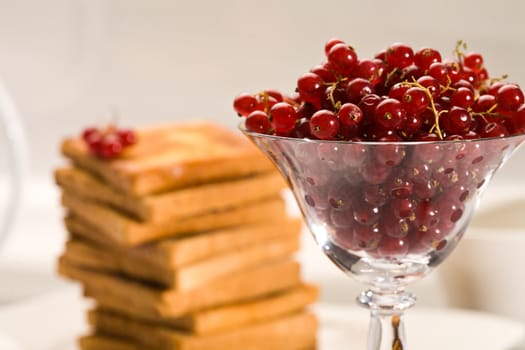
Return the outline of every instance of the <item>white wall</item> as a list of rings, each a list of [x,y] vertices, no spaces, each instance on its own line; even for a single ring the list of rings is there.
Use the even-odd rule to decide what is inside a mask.
[[[299,75],[322,60],[322,46],[327,39],[337,36],[352,44],[361,56],[369,56],[395,41],[403,41],[415,47],[432,46],[447,54],[451,52],[457,39],[466,39],[471,49],[482,52],[492,75],[510,74],[512,80],[525,86],[525,24],[523,17],[525,2],[519,1],[367,1],[233,0],[227,1],[123,0],[0,0],[0,76],[10,88],[21,110],[32,153],[32,169],[38,173],[49,173],[60,161],[57,148],[63,135],[79,132],[85,125],[107,121],[106,113],[112,106],[120,110],[120,123],[129,126],[195,118],[208,118],[234,129],[237,121],[231,107],[232,98],[241,91],[256,91],[270,87],[291,91]],[[498,177],[518,181],[525,173],[525,154],[523,150]]]

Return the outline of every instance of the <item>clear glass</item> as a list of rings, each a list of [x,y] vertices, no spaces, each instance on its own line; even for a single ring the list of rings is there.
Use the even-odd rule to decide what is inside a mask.
[[[310,230],[320,248],[341,270],[366,285],[367,289],[357,299],[358,303],[369,308],[371,317],[368,339],[368,350],[407,350],[403,321],[403,312],[415,304],[415,296],[406,290],[407,285],[424,277],[443,261],[454,249],[463,235],[483,192],[495,172],[525,140],[524,135],[501,138],[437,142],[356,142],[308,140],[266,135],[248,132],[241,123],[240,128],[276,165],[287,180]]]

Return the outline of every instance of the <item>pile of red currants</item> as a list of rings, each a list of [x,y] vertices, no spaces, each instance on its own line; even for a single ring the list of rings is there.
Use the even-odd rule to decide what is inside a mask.
[[[111,124],[104,128],[88,127],[82,133],[82,138],[86,143],[91,154],[103,159],[111,159],[120,155],[125,148],[136,143],[137,139],[134,130],[119,128],[115,125]]]
[[[466,45],[461,40],[456,46],[454,60],[443,60],[439,51],[431,48],[423,48],[415,52],[408,46],[397,42],[371,59],[359,59],[355,49],[338,39],[331,39],[324,46],[326,61],[298,78],[295,96],[288,97],[275,90],[266,90],[257,94],[242,93],[234,99],[234,109],[241,116],[246,117],[245,126],[249,131],[288,137],[327,140],[378,141],[426,141],[453,140],[502,137],[525,132],[525,118],[524,95],[518,84],[503,82],[506,77],[490,78],[480,53],[465,53]]]

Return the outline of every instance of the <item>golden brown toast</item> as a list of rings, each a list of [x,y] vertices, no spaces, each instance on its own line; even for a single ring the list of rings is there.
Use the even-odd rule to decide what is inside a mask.
[[[306,284],[302,284],[297,287],[280,292],[243,302],[235,303],[204,310],[188,314],[181,317],[171,318],[149,317],[124,311],[118,312],[124,315],[142,321],[165,327],[171,327],[196,334],[210,334],[235,328],[244,325],[262,321],[302,310],[312,303],[316,302],[319,296],[319,289],[315,286]],[[105,306],[105,300],[98,300],[98,309],[111,311],[111,307]]]
[[[157,269],[176,268],[195,263],[215,256],[242,249],[248,246],[256,244],[262,244],[268,240],[283,237],[293,236],[302,230],[302,222],[299,218],[279,217],[263,222],[230,227],[203,232],[187,236],[169,238],[137,247],[122,247],[109,242],[94,228],[81,219],[70,215],[64,219],[66,229],[72,236],[87,240],[110,249],[123,251],[133,259],[143,261]]]
[[[62,205],[75,215],[93,227],[102,236],[107,240],[123,246],[135,246],[164,238],[210,230],[276,219],[280,220],[286,215],[283,197],[277,197],[264,201],[254,203],[235,208],[230,208],[220,211],[211,212],[197,216],[176,220],[169,220],[157,223],[145,223],[135,220],[124,214],[112,208],[79,196],[64,191],[62,195]]]
[[[251,245],[187,265],[175,268],[168,266],[159,266],[148,261],[129,253],[129,249],[115,249],[98,245],[79,239],[71,239],[66,242],[66,248],[62,255],[65,259],[78,266],[103,272],[119,273],[135,279],[151,282],[175,290],[183,291],[193,289],[214,280],[242,270],[248,269],[266,262],[281,259],[291,255],[299,249],[299,232],[294,234],[271,239],[257,244]]]
[[[208,335],[196,335],[182,331],[157,326],[126,317],[116,313],[99,310],[89,312],[88,319],[95,329],[95,334],[102,334],[112,337],[126,339],[131,343],[135,343],[146,348],[165,350],[230,350],[234,349],[253,350],[299,350],[315,348],[318,323],[316,318],[313,314],[306,312],[297,312],[262,322],[242,326],[231,330]],[[84,337],[79,343],[87,342]],[[80,347],[86,349],[85,344]]]
[[[235,273],[216,280],[189,291],[179,291],[146,284],[120,276],[94,271],[77,266],[61,256],[58,266],[58,272],[63,276],[81,282],[87,296],[96,300],[101,299],[106,301],[112,309],[152,317],[175,317],[216,306],[253,299],[298,286],[301,282],[299,263],[287,260],[269,263]]]
[[[182,188],[160,194],[156,194],[141,196],[132,195],[120,192],[88,172],[78,168],[69,167],[57,169],[55,173],[55,179],[58,185],[66,191],[88,199],[106,204],[125,212],[142,221],[151,222],[160,222],[189,217],[217,210],[223,210],[227,208],[236,207],[278,196],[286,185],[281,176],[275,171],[268,172],[230,180],[205,184],[188,188]]]
[[[174,189],[220,180],[230,179],[268,171],[274,168],[270,161],[246,138],[238,132],[234,132],[209,122],[192,122],[158,126],[136,130],[138,142],[125,150],[121,156],[112,160],[100,159],[90,154],[85,142],[79,137],[64,139],[60,151],[76,165],[98,175],[113,187],[128,194],[141,195],[164,192]]]

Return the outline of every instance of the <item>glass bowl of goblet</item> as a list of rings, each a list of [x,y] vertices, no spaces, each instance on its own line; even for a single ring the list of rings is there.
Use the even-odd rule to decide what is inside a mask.
[[[525,140],[524,135],[495,138],[464,140],[399,142],[345,141],[327,141],[292,138],[249,132],[241,122],[240,128],[275,164],[289,184],[307,225],[317,244],[327,257],[344,272],[364,284],[367,289],[357,297],[358,303],[369,308],[371,317],[368,338],[368,350],[406,350],[403,319],[403,312],[415,304],[415,296],[406,290],[408,285],[424,277],[449,256],[463,236],[484,191],[495,172]]]

